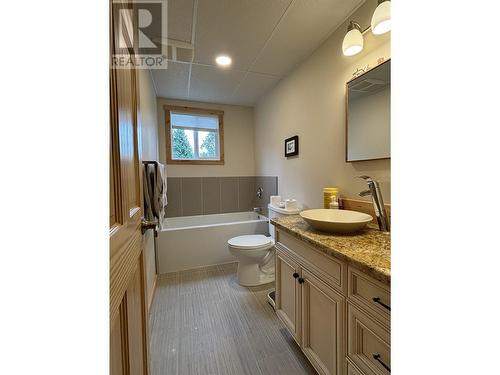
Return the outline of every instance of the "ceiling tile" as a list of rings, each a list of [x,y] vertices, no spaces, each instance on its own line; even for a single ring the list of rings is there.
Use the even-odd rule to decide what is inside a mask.
[[[152,72],[158,92],[158,96],[172,98],[231,104],[253,105],[284,76],[289,73],[295,66],[312,53],[362,0],[198,0],[194,58],[191,74],[191,86],[188,91],[189,65],[171,62],[167,71],[156,70]],[[191,35],[194,0],[169,0],[169,38],[190,42]],[[224,70],[213,66],[215,56],[220,53],[227,53],[234,59],[231,69]],[[265,49],[261,51],[267,41]]]
[[[236,104],[252,106],[257,102],[260,97],[277,84],[280,79],[280,77],[265,75],[249,72],[240,85],[235,93],[232,98],[232,104]]]
[[[193,14],[193,8],[194,0],[168,0],[168,34],[169,32],[168,38],[187,42],[191,42],[191,37]]]
[[[312,53],[327,36],[344,21],[346,16],[362,2],[362,0],[355,1],[335,0],[296,0],[278,27],[253,67],[252,71],[283,76],[290,72],[295,66]]]
[[[195,45],[195,62],[205,64],[214,64],[215,57],[219,54],[225,53],[232,57],[234,69],[246,70],[253,61],[292,0],[219,0],[217,1],[200,1],[198,7],[198,20],[196,28]]]
[[[168,69],[158,69],[152,70],[152,74],[157,90],[157,97],[188,99],[188,86],[189,64],[185,64],[172,62],[168,62]]]
[[[192,68],[191,77],[190,99],[195,100],[222,103],[229,103],[228,101],[241,80],[243,79],[245,73],[241,71],[231,70],[208,66],[202,66],[193,64]]]

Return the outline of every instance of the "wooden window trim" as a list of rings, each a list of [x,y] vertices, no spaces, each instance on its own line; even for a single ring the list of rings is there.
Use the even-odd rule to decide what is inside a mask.
[[[197,108],[181,106],[176,106],[164,105],[165,115],[165,125],[166,147],[166,158],[167,164],[188,165],[224,165],[224,122],[223,124],[224,111],[220,110]],[[210,115],[217,115],[219,119],[219,152],[220,160],[180,160],[172,159],[171,131],[170,116],[170,111],[178,111],[188,113]]]

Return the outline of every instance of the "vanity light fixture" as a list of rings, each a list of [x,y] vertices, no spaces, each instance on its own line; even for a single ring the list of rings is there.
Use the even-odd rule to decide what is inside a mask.
[[[364,42],[363,35],[371,28],[373,35],[380,35],[389,32],[391,29],[391,18],[390,13],[391,7],[390,0],[378,0],[378,5],[372,16],[371,25],[362,31],[359,24],[351,20],[347,29],[347,33],[344,38],[342,46],[343,54],[346,56],[353,56],[362,51]]]
[[[372,17],[371,24],[371,28],[374,35],[380,35],[390,31],[391,29],[391,15],[390,17],[391,9],[391,4],[389,0],[379,0],[378,5]]]
[[[361,28],[359,24],[351,20],[347,29],[347,33],[344,38],[342,46],[343,54],[347,56],[352,56],[357,54],[362,51],[364,43],[363,34],[362,36]]]
[[[231,65],[232,61],[232,60],[229,56],[225,55],[218,55],[215,60],[217,64],[221,67],[228,67]]]

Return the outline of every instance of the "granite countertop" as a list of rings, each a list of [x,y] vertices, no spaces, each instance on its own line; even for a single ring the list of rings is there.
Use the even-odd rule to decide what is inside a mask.
[[[385,284],[390,285],[391,274],[390,273],[390,233],[379,231],[376,226],[369,225],[362,231],[351,234],[332,234],[318,231],[314,229],[304,220],[298,215],[290,215],[292,216],[280,217],[271,219],[271,223],[281,230],[299,239],[308,243],[317,249],[327,254],[343,261]]]

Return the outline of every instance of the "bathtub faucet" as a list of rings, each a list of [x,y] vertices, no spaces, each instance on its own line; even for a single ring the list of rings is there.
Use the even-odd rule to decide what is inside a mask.
[[[258,214],[262,213],[262,208],[260,207],[254,207],[253,210],[253,212],[260,213]]]

